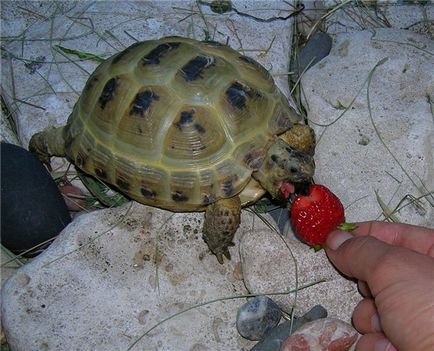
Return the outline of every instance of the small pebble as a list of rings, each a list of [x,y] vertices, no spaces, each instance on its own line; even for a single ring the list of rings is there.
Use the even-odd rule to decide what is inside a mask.
[[[296,331],[284,341],[279,351],[347,351],[356,341],[358,337],[357,331],[349,324],[337,319],[331,318],[323,318],[307,323]]]
[[[262,340],[266,334],[279,323],[281,316],[281,311],[275,302],[266,296],[259,296],[251,299],[238,309],[236,324],[238,331],[244,338],[251,340]]]

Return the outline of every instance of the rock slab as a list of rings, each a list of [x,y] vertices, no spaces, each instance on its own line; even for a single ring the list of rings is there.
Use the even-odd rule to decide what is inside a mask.
[[[237,308],[243,303],[238,299],[225,299],[197,308],[188,309],[198,304],[221,298],[243,295],[247,293],[238,273],[236,248],[232,252],[233,260],[221,266],[208,250],[201,236],[202,214],[175,214],[129,202],[120,208],[97,211],[77,217],[45,252],[20,269],[2,286],[2,323],[9,343],[13,351],[39,350],[126,350],[130,347],[134,350],[238,350],[253,344],[238,335],[235,324]],[[156,327],[160,321],[184,310],[188,311]],[[245,226],[251,225],[248,214],[244,219]],[[145,331],[155,328],[144,337]]]

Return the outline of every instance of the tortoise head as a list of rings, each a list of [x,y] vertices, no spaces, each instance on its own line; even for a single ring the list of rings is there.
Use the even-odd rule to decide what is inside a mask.
[[[305,141],[295,140],[293,133],[291,130],[271,142],[268,147],[265,159],[260,169],[253,174],[253,175],[268,192],[275,198],[282,197],[283,194],[288,195],[288,192],[293,192],[295,188],[291,185],[303,183],[311,182],[315,169],[315,165],[313,155],[315,147],[315,140],[313,132],[309,127],[303,126],[308,132],[309,137]]]

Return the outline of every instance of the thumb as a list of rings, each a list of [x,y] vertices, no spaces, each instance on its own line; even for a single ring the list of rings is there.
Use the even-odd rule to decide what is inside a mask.
[[[353,236],[350,232],[336,231],[330,234],[326,243],[326,251],[330,260],[338,270],[347,276],[355,278],[359,280],[366,281],[370,287],[371,291],[374,295],[384,287],[407,275],[413,275],[414,266],[408,263],[418,259],[420,255],[413,251],[390,245],[371,236]]]

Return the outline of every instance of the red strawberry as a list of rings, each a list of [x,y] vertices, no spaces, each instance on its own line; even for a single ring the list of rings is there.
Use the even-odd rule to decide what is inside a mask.
[[[307,195],[297,195],[291,206],[290,216],[292,225],[297,235],[309,245],[320,246],[324,244],[329,233],[343,224],[345,219],[344,208],[339,198],[326,187],[319,184],[313,184],[309,186]],[[349,230],[354,229],[354,225],[345,226],[345,230]]]

